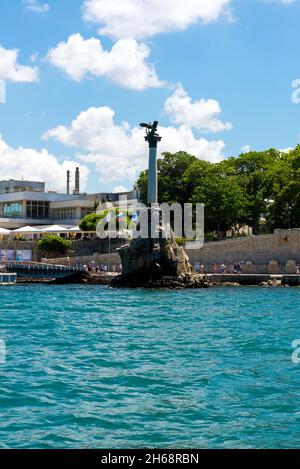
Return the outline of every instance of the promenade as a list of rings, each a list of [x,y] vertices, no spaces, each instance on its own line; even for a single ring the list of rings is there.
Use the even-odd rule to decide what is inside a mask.
[[[207,274],[207,276],[213,284],[238,284],[243,286],[250,285],[260,285],[264,284],[267,286],[285,286],[300,286],[300,274]]]

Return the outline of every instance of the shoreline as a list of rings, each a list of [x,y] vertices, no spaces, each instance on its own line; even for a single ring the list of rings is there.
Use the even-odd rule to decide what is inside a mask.
[[[210,288],[217,287],[236,287],[251,286],[274,287],[300,287],[300,274],[205,274],[210,284]],[[104,274],[94,274],[86,275],[81,280],[73,281],[63,281],[63,279],[57,279],[29,278],[19,277],[17,280],[17,285],[39,284],[56,285],[60,284],[97,285],[105,285],[109,287],[112,281],[118,274],[108,272]],[[162,286],[158,287],[153,286],[152,289],[168,289],[175,290],[178,288],[166,287]],[[143,288],[147,289],[151,289],[151,286]],[[126,288],[134,289],[134,287],[123,287]]]

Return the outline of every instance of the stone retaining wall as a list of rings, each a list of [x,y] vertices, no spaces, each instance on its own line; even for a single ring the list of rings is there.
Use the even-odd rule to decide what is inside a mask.
[[[234,264],[239,262],[243,263],[243,271],[246,273],[296,273],[297,265],[300,265],[300,229],[292,229],[290,230],[275,230],[274,234],[247,237],[207,243],[199,250],[188,250],[187,252],[191,262],[204,265],[207,272],[213,271],[213,265],[225,264],[228,268]]]
[[[293,229],[291,230],[275,230],[274,234],[246,237],[206,243],[201,250],[188,250],[187,253],[192,264],[196,264],[205,265],[205,272],[213,272],[213,267],[224,263],[229,271],[234,263],[242,262],[244,273],[287,273],[292,274],[297,272],[297,265],[300,265],[300,229]],[[115,250],[127,242],[121,239],[106,240],[96,239],[74,241],[72,247],[71,254],[71,262],[75,262],[74,257],[80,258],[81,264],[86,264],[92,259],[99,264],[120,264],[119,256]],[[36,242],[24,241],[2,241],[0,244],[0,249],[28,249],[33,251],[33,261],[40,261],[42,256],[38,251]]]

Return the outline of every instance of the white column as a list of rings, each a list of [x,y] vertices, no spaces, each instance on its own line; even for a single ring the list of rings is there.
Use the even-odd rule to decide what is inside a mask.
[[[148,204],[157,204],[158,202],[158,192],[157,171],[157,147],[150,147],[149,150],[149,161],[148,182]]]

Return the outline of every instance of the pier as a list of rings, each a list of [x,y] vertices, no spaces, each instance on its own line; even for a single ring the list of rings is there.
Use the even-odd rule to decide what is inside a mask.
[[[300,274],[207,274],[208,279],[214,284],[237,284],[246,286],[247,285],[260,285],[266,283],[271,283],[292,286],[300,286]]]
[[[25,262],[6,262],[6,268],[7,272],[13,272],[17,274],[18,279],[21,278],[22,280],[31,279],[36,279],[51,280],[51,279],[68,281],[75,280],[81,280],[85,270],[81,267],[75,267],[59,265],[47,264],[43,263]]]

